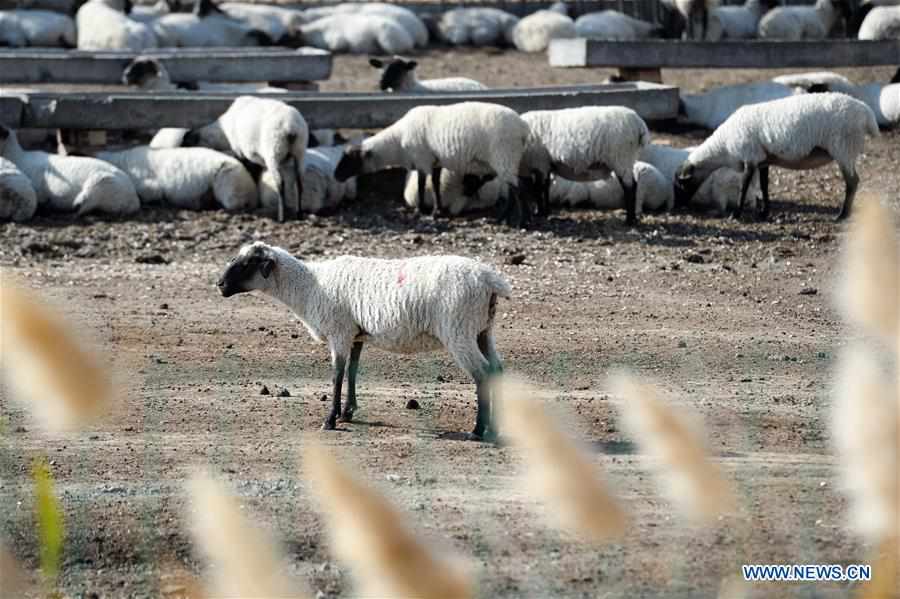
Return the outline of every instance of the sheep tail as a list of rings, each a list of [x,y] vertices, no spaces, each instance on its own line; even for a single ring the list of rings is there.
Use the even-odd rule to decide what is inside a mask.
[[[485,269],[483,276],[483,280],[490,289],[497,295],[504,298],[509,298],[512,294],[512,289],[509,283],[497,272],[491,269]]]
[[[866,130],[867,134],[873,137],[880,137],[880,131],[875,114],[870,108],[867,112],[867,119]]]

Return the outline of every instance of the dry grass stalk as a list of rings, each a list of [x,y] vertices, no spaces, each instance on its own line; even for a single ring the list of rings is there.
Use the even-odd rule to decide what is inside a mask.
[[[653,385],[641,383],[627,374],[620,374],[612,379],[613,392],[623,397],[622,423],[648,454],[659,460],[665,489],[670,499],[685,516],[697,523],[707,524],[715,520],[721,514],[733,511],[736,505],[734,492],[718,466],[712,462],[709,458],[699,425],[661,399],[659,390]]]
[[[877,335],[893,344],[898,330],[898,247],[895,229],[895,223],[892,213],[882,205],[877,196],[871,195],[858,201],[853,220],[850,225],[845,252],[845,263],[840,296],[843,310],[847,319],[860,326],[869,333]]]
[[[589,456],[562,429],[559,424],[543,408],[533,388],[521,380],[505,375],[494,380],[493,391],[501,403],[501,429],[525,453],[529,491],[545,503],[555,519],[554,524],[589,541],[597,542],[608,541],[623,536],[626,525],[626,514],[609,492]]]
[[[192,501],[191,528],[195,542],[214,566],[211,586],[208,595],[219,597],[287,598],[303,596],[292,589],[291,581],[282,574],[282,560],[274,542],[260,529],[252,525],[244,515],[236,499],[230,495],[224,484],[204,473],[195,475],[187,484]]]
[[[13,555],[4,547],[0,544],[0,582],[0,599],[9,599],[20,596],[20,592],[23,591],[26,584],[26,577],[20,565]]]
[[[95,356],[83,348],[76,340],[67,325],[33,296],[17,286],[8,275],[0,273],[0,353],[7,378],[15,396],[22,402],[49,428],[56,430],[70,429],[84,424],[104,411],[112,395],[112,384],[110,376],[100,365]]]
[[[313,443],[308,446],[304,454],[303,467],[307,479],[318,496],[328,524],[334,554],[351,568],[364,595],[383,597],[414,597],[418,599],[463,599],[474,596],[474,585],[467,571],[458,560],[438,556],[407,528],[404,515],[399,512],[381,495],[362,482],[320,445]]]
[[[878,365],[877,358],[863,346],[857,345],[848,349],[841,357],[832,410],[832,436],[840,461],[842,484],[851,499],[851,521],[855,530],[869,541],[878,543],[895,534],[900,523],[897,519],[897,486],[898,466],[897,445],[896,388]]]

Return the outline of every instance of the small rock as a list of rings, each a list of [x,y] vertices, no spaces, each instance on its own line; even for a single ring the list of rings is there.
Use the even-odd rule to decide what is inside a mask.
[[[263,385],[259,391],[259,395],[270,395],[271,393],[269,389],[266,385]]]
[[[818,293],[818,289],[810,287],[806,287],[808,288],[804,288],[798,293],[801,295],[817,295]]]
[[[703,264],[706,262],[705,258],[701,255],[697,253],[690,253],[685,256],[684,259],[687,262],[697,264]]]
[[[320,396],[320,401],[324,402],[328,401],[328,397],[327,394],[322,394],[321,398]]]
[[[169,305],[166,303],[162,303],[159,307],[160,310],[167,310],[169,309]]]
[[[144,264],[161,265],[169,264],[169,260],[160,254],[143,254],[136,257],[135,260],[136,263]]]
[[[688,347],[687,342],[683,340],[680,340],[678,344],[678,348],[682,348],[683,349]]]
[[[524,263],[526,258],[525,254],[519,253],[521,254],[516,254],[511,256],[507,258],[506,263],[510,265],[520,265]]]
[[[442,375],[441,376],[440,374],[436,376],[436,381],[439,382],[444,383],[442,382],[447,382],[446,378]]]
[[[828,358],[828,354],[825,352],[818,352],[817,354],[817,358],[822,359],[826,359]]]
[[[288,389],[284,388],[282,388],[277,392],[277,397],[290,397],[291,395]]]
[[[411,399],[407,402],[406,407],[406,409],[412,410],[416,410],[420,409],[420,405],[417,400],[413,399]]]
[[[125,433],[126,432],[134,432],[135,428],[134,426],[128,426],[124,428]]]
[[[17,433],[26,433],[27,431],[26,427],[19,425],[20,426],[15,427],[14,432]]]

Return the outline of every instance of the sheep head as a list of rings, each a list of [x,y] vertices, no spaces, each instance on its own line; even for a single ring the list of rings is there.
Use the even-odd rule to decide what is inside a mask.
[[[417,62],[412,60],[407,60],[395,55],[390,62],[386,63],[376,58],[371,58],[369,62],[371,66],[379,69],[383,69],[381,78],[379,84],[379,88],[383,91],[394,91],[403,87],[404,80],[417,66]]]
[[[272,248],[261,242],[254,242],[241,248],[237,256],[230,261],[216,284],[223,297],[228,297],[237,294],[265,288],[269,279],[277,264],[277,260]]]
[[[695,193],[702,183],[703,179],[699,176],[697,167],[688,161],[686,161],[681,164],[676,173],[674,182],[675,202],[676,206],[681,207],[687,206]]]
[[[339,182],[344,182],[350,178],[361,174],[370,171],[366,169],[366,162],[371,159],[371,150],[365,150],[360,146],[349,146],[345,150],[335,169],[334,174],[335,179]]]
[[[124,85],[146,88],[150,87],[152,83],[161,78],[166,71],[158,59],[151,57],[137,57],[124,69],[121,80]]]

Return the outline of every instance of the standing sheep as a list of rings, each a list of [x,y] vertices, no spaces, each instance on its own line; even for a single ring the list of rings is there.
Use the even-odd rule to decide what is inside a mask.
[[[532,209],[524,204],[518,192],[518,174],[529,133],[528,124],[513,110],[497,105],[478,102],[465,102],[444,106],[419,106],[410,110],[397,122],[356,146],[348,148],[335,171],[336,180],[343,181],[349,177],[397,166],[431,175],[435,195],[434,214],[441,214],[440,180],[442,167],[463,174],[495,176],[504,187],[507,199],[506,219],[509,223],[518,226],[530,219]],[[419,177],[418,203],[420,211],[424,211],[425,177]]]
[[[623,186],[627,214],[627,225],[637,224],[636,207],[636,183],[633,175],[634,165],[642,148],[650,142],[650,133],[645,122],[633,110],[623,107],[583,107],[559,110],[533,111],[521,115],[531,131],[522,161],[520,175],[531,177],[539,195],[539,211],[544,214],[548,211],[550,188],[550,174],[554,173],[572,181],[591,181],[608,177],[614,172]]]
[[[31,219],[36,212],[38,203],[36,194],[29,178],[23,173],[10,161],[4,158],[0,158],[0,221],[24,222]]]
[[[709,20],[709,30],[704,39],[715,41],[723,39],[751,39],[757,37],[759,23],[764,14],[778,6],[778,0],[746,0],[742,5],[728,6],[721,6],[712,10]]]
[[[283,223],[287,209],[295,216],[299,215],[299,200],[302,193],[302,178],[300,172],[308,142],[308,127],[302,115],[294,108],[278,100],[249,96],[240,96],[234,101],[227,111],[211,124],[186,132],[182,143],[185,147],[202,146],[221,151],[230,151],[239,159],[264,167],[272,174],[275,186],[279,191],[278,220]]]
[[[303,188],[300,203],[302,213],[320,214],[336,208],[342,201],[356,199],[356,179],[351,178],[343,182],[336,181],[334,171],[343,153],[343,146],[320,146],[307,149],[302,167]],[[276,207],[278,195],[269,171],[265,170],[259,175],[258,186],[261,208],[268,211]]]
[[[875,116],[865,104],[844,94],[825,93],[801,95],[741,108],[721,126],[700,146],[690,154],[677,173],[677,184],[686,188],[694,187],[716,169],[726,166],[743,172],[741,196],[737,214],[743,209],[748,187],[755,172],[759,170],[762,195],[762,215],[767,216],[769,211],[768,170],[770,165],[796,170],[815,169],[833,161],[837,162],[845,182],[845,199],[838,219],[849,217],[859,180],[855,162],[864,149],[866,135],[879,136],[879,131]]]
[[[456,77],[422,80],[418,79],[415,73],[418,62],[411,60],[407,60],[395,55],[390,62],[386,63],[376,58],[371,58],[369,62],[372,67],[383,70],[379,85],[381,91],[433,93],[437,92],[478,90],[487,89],[484,85],[477,81],[461,77]]]
[[[796,41],[803,40],[821,40],[827,38],[829,34],[839,19],[848,17],[850,13],[850,7],[847,0],[817,0],[814,6],[788,6],[778,7],[768,12],[759,22],[759,37],[765,39],[779,39]]]
[[[502,370],[502,362],[495,348],[492,328],[498,297],[510,297],[510,285],[492,268],[471,259],[454,256],[431,256],[394,260],[387,260],[346,256],[322,262],[303,262],[280,248],[257,242],[243,247],[216,284],[224,297],[257,290],[285,304],[296,314],[315,340],[328,343],[334,372],[332,406],[322,428],[333,431],[338,418],[350,422],[357,408],[355,380],[364,343],[392,352],[409,354],[446,348],[458,365],[469,373],[476,383],[477,415],[471,438],[480,440],[495,435],[488,378]],[[341,389],[349,358],[347,402],[341,410]]]
[[[40,151],[25,151],[20,146],[15,132],[0,125],[0,155],[9,160],[28,177],[36,193],[39,205],[48,204],[56,211],[75,211],[80,215],[95,211],[118,215],[132,214],[140,209],[140,202],[129,176],[110,164],[93,158],[61,156]]]
[[[718,6],[718,0],[660,0],[672,11],[680,15],[686,26],[686,31],[687,39],[692,40],[702,40],[706,39],[709,26],[709,18],[710,12]],[[700,22],[698,33],[697,24],[698,19]]]

